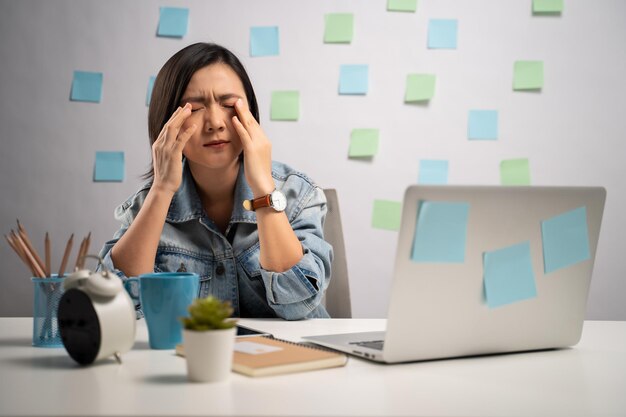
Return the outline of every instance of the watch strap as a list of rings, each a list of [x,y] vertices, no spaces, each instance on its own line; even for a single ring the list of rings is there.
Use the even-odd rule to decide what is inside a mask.
[[[271,206],[271,193],[266,195],[262,196],[252,200],[244,200],[243,205],[246,210],[255,211],[260,208],[269,207]]]
[[[270,207],[271,203],[271,196],[272,195],[268,194],[260,197],[252,200],[252,210],[254,211],[260,208],[269,207]]]

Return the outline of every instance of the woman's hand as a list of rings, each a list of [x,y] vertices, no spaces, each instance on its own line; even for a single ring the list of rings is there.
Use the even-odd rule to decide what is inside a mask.
[[[255,198],[269,194],[276,188],[271,173],[271,143],[252,114],[240,98],[239,98],[235,104],[237,115],[232,117],[232,122],[241,140],[244,153],[244,169],[247,181],[250,186]]]
[[[191,105],[187,103],[184,107],[180,107],[174,112],[161,131],[157,139],[152,146],[152,155],[154,174],[153,189],[165,191],[174,194],[178,189],[182,181],[182,152],[185,145],[195,131],[197,127],[194,123],[181,133],[181,129],[184,122],[191,114]]]

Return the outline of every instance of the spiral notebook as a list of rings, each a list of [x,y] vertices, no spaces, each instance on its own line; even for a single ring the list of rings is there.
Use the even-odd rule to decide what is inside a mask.
[[[265,376],[283,374],[344,366],[348,361],[347,355],[322,348],[274,338],[270,336],[257,336],[235,340],[232,370],[239,373],[250,376]],[[184,356],[184,348],[181,344],[176,347],[176,354]]]

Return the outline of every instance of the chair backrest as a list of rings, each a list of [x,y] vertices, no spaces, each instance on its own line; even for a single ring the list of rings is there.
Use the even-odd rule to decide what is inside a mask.
[[[325,306],[330,316],[334,318],[352,318],[349,284],[347,264],[343,232],[336,189],[323,189],[327,200],[327,213],[324,225],[324,234],[325,240],[333,246],[334,255],[331,266],[332,270],[332,274],[330,282],[322,302]]]

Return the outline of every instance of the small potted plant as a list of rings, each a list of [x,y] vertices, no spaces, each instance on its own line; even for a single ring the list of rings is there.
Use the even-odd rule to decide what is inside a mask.
[[[231,318],[233,310],[229,302],[220,300],[212,295],[204,299],[198,298],[188,307],[189,317],[181,318],[183,326],[183,346],[187,362],[188,377],[191,382],[215,382],[227,380],[231,370],[234,344],[236,333],[236,320]]]

